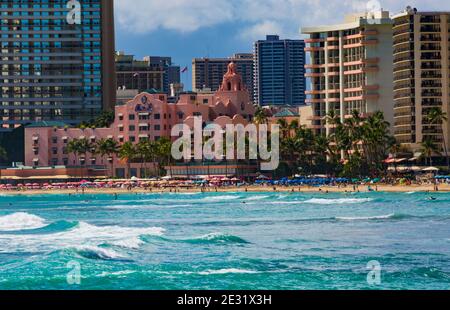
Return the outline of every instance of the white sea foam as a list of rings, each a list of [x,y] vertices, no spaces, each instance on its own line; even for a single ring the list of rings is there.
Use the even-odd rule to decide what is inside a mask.
[[[216,196],[206,197],[200,200],[202,201],[211,202],[220,201],[233,200],[239,198],[238,196],[228,195],[225,195],[221,196]]]
[[[97,246],[85,245],[87,246],[82,246],[74,247],[74,249],[80,253],[82,255],[86,256],[90,258],[94,258],[97,257],[103,259],[114,259],[125,258],[125,256],[113,250],[114,249],[102,248]]]
[[[177,275],[200,275],[204,276],[215,275],[238,274],[256,274],[261,272],[250,270],[232,268],[228,268],[230,269],[209,270],[195,272],[191,271],[176,271],[172,272],[168,271],[164,271],[158,272],[162,274],[172,275],[176,274]]]
[[[199,275],[215,275],[234,274],[257,274],[258,272],[256,271],[240,269],[231,268],[229,269],[211,270],[207,270],[202,272],[198,272]]]
[[[396,215],[394,214],[388,214],[390,215],[375,216],[369,217],[371,216],[363,217],[336,217],[337,220],[348,221],[367,220],[376,220],[389,219],[394,217]]]
[[[131,274],[136,273],[136,271],[130,270],[123,270],[125,271],[111,272],[103,272],[98,276],[100,277],[117,276],[123,276]]]
[[[47,225],[46,224],[44,219],[34,215],[26,213],[21,213],[16,213],[0,217],[0,231],[13,231],[28,230],[41,228]]]
[[[132,237],[130,238],[121,240],[110,242],[110,244],[118,247],[130,249],[138,249],[141,245],[145,244],[143,243],[145,242],[138,237]]]
[[[9,252],[22,251],[23,248],[29,251],[49,251],[90,246],[96,247],[107,244],[124,248],[138,248],[142,243],[139,237],[145,235],[152,235],[161,236],[164,232],[164,228],[154,227],[148,227],[144,228],[134,227],[106,226],[96,226],[81,221],[77,226],[72,229],[53,233],[41,234],[0,234],[0,253],[5,252]]]
[[[271,196],[257,195],[255,196],[251,196],[247,198],[244,199],[247,201],[252,201],[263,200],[268,198]]]
[[[272,201],[269,203],[273,204],[282,205],[289,205],[301,203],[298,201]]]
[[[314,198],[309,200],[302,202],[304,203],[317,204],[325,205],[346,204],[353,204],[364,203],[368,202],[373,201],[373,199],[367,198],[351,198],[331,199],[322,199]]]

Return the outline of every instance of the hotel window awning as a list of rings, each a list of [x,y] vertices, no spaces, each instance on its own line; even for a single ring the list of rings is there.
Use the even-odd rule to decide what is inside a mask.
[[[138,114],[141,116],[148,116],[151,114],[147,112],[142,112]]]
[[[62,137],[62,140],[68,140],[68,138],[69,137],[66,136]]]
[[[39,139],[39,137],[38,136],[34,136],[33,139],[33,141],[38,141]]]
[[[138,136],[140,137],[138,138],[148,138],[149,136],[150,135],[142,134]]]
[[[90,138],[91,140],[95,140],[96,138],[96,136],[91,136]]]
[[[109,139],[113,139],[115,137],[112,135],[108,135],[107,138]]]
[[[34,158],[33,161],[33,162],[37,163],[35,162],[39,162],[39,159],[38,158]]]

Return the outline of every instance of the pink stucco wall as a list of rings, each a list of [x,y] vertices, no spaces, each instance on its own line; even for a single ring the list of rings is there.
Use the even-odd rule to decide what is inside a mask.
[[[43,167],[52,166],[77,166],[81,164],[80,159],[73,154],[66,154],[65,149],[69,141],[85,137],[93,142],[103,139],[112,138],[122,143],[129,141],[138,143],[140,139],[156,140],[160,137],[170,137],[172,127],[177,124],[185,123],[191,126],[193,116],[202,116],[203,122],[208,123],[214,122],[224,127],[227,124],[246,124],[253,119],[255,109],[243,84],[242,78],[236,71],[236,66],[231,63],[224,77],[223,84],[219,91],[209,94],[199,94],[191,93],[181,95],[177,104],[168,104],[166,94],[157,94],[141,93],[124,105],[115,107],[115,122],[108,128],[87,129],[69,128],[37,127],[30,126],[25,129],[25,165]],[[109,166],[108,159],[87,153],[86,165],[96,166]],[[115,159],[115,166],[124,166],[119,160]]]

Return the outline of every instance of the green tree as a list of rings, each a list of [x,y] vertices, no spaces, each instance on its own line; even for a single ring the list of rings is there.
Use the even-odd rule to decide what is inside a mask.
[[[255,105],[255,109],[256,109],[254,117],[254,123],[258,125],[267,124],[268,122],[268,117],[266,113],[265,109],[258,105]]]
[[[435,154],[440,155],[439,148],[437,144],[430,138],[428,138],[421,143],[421,156],[426,159],[425,160],[425,164],[427,164],[427,159],[430,166],[434,165],[433,164],[432,157]]]
[[[8,159],[8,155],[6,149],[2,146],[0,146],[0,161],[6,160]]]
[[[6,149],[2,146],[0,146],[0,161],[4,161],[8,159],[8,155]],[[1,181],[1,167],[0,169],[0,183]]]
[[[118,155],[121,160],[126,162],[127,167],[126,178],[130,179],[131,177],[131,163],[136,157],[136,148],[133,144],[133,143],[128,141],[123,144],[122,145],[119,149]]]
[[[117,141],[113,139],[110,138],[106,139],[102,139],[96,142],[96,154],[98,154],[103,157],[103,158],[107,156],[108,157],[107,159],[110,163],[111,170],[113,179],[115,177],[114,166],[114,161],[119,151],[119,145]]]
[[[159,171],[161,171],[163,166],[167,165],[167,166],[171,167],[172,161],[172,156],[171,152],[172,144],[169,138],[165,137],[163,137],[157,141],[156,152],[158,156],[158,163]],[[172,175],[172,171],[170,171],[170,175]]]
[[[288,122],[283,118],[277,120],[277,124],[278,124],[280,128],[281,138],[284,139],[288,139],[290,130]]]
[[[441,132],[442,136],[444,153],[445,153],[446,159],[447,168],[449,168],[450,170],[450,160],[446,143],[444,129],[443,123],[447,121],[448,119],[447,114],[439,107],[434,107],[429,110],[429,111],[426,118],[430,123],[436,125],[436,126],[441,128]]]

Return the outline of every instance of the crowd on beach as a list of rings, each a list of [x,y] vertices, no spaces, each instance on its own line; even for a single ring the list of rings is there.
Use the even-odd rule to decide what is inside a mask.
[[[327,192],[331,191],[348,192],[371,192],[391,190],[400,191],[410,190],[413,186],[420,190],[431,191],[450,190],[450,177],[438,176],[423,180],[399,179],[384,179],[376,178],[358,179],[315,177],[304,177],[286,178],[275,180],[262,176],[250,182],[238,178],[216,177],[201,179],[173,179],[168,177],[148,180],[133,178],[129,180],[83,180],[76,182],[52,182],[38,183],[0,184],[0,191],[13,192],[48,192],[69,191],[77,193],[83,193],[87,191],[150,191],[170,192],[191,191],[207,192],[232,190],[251,191],[308,191]]]

